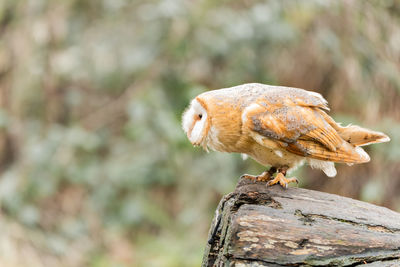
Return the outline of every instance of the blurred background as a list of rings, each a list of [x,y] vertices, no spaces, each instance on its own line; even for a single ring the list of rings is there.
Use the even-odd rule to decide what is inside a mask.
[[[0,5],[0,266],[88,266],[97,267],[120,266],[199,266],[214,210],[223,195],[232,191],[240,175],[244,173],[258,174],[265,169],[251,160],[244,161],[237,155],[213,152],[208,154],[198,148],[193,148],[181,129],[180,118],[183,111],[193,97],[204,91],[252,82],[298,87],[319,92],[330,102],[331,114],[338,122],[357,124],[387,133],[393,140],[389,143],[365,147],[372,158],[370,163],[354,166],[338,165],[338,176],[332,179],[305,166],[294,174],[300,178],[302,187],[359,199],[400,211],[400,2],[387,0],[365,1],[332,1],[172,0],[67,0],[61,1],[39,0],[2,0]]]

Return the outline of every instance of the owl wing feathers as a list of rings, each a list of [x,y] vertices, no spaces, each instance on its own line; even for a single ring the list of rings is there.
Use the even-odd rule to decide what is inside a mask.
[[[359,163],[369,161],[369,156],[360,148],[356,149],[355,147],[344,140],[334,128],[334,121],[327,121],[326,117],[330,117],[321,109],[327,109],[326,102],[319,94],[311,92],[309,96],[299,97],[292,94],[288,97],[281,96],[282,101],[270,103],[267,97],[258,98],[257,104],[250,105],[245,111],[244,125],[248,126],[250,131],[259,136],[254,139],[258,142],[263,142],[265,137],[275,141],[279,144],[280,148],[301,156],[330,161],[348,163]],[[315,99],[312,101],[309,100],[310,97]]]
[[[332,151],[328,150],[320,144],[312,141],[299,140],[294,144],[289,144],[286,148],[286,150],[295,154],[317,159],[327,161],[331,161],[341,163],[359,163],[368,162],[370,159],[367,153],[361,148],[353,146],[344,141],[342,147],[336,151]],[[298,153],[302,151],[304,153]]]
[[[322,111],[322,115],[326,122],[332,126],[335,129],[342,139],[354,146],[362,146],[370,144],[387,142],[391,140],[386,134],[368,129],[355,125],[350,125],[343,127],[338,123],[335,122],[329,115]]]
[[[329,110],[328,103],[322,96],[321,94],[314,92],[298,88],[287,87],[279,86],[266,86],[266,90],[263,91],[267,93],[261,98],[271,103],[279,103],[277,104],[288,103],[293,104],[298,106],[309,107],[309,106],[316,107],[326,110]]]

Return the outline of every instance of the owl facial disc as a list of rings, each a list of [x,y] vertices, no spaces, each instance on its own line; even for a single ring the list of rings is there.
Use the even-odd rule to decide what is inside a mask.
[[[201,145],[202,142],[207,133],[205,133],[206,127],[208,120],[208,116],[207,112],[203,106],[195,98],[191,103],[188,109],[184,112],[182,122],[182,126],[188,138],[193,145]]]

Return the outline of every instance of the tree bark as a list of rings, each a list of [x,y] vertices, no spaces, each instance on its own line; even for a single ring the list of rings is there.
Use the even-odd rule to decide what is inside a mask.
[[[247,179],[240,179],[235,191],[227,195],[221,200],[212,223],[204,256],[202,266],[355,266],[400,266],[400,214],[386,208],[348,198],[326,193],[298,188],[283,189],[279,186],[268,187],[262,182],[253,182]]]

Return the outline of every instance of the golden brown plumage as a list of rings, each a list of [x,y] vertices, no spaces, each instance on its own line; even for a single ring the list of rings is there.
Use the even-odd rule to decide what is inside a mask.
[[[224,89],[205,92],[196,97],[183,115],[183,128],[192,144],[202,146],[206,149],[210,148],[217,151],[242,153],[250,156],[263,165],[270,165],[278,170],[278,176],[269,183],[273,184],[278,182],[282,185],[287,185],[281,176],[286,174],[286,170],[291,169],[306,161],[313,167],[320,168],[329,176],[335,176],[336,172],[333,162],[353,164],[368,162],[370,159],[368,155],[360,146],[373,143],[386,142],[390,140],[385,134],[356,126],[343,127],[336,123],[325,111],[329,110],[327,102],[320,94],[296,88],[273,86],[253,83]],[[259,181],[271,178],[271,172],[258,176]]]

